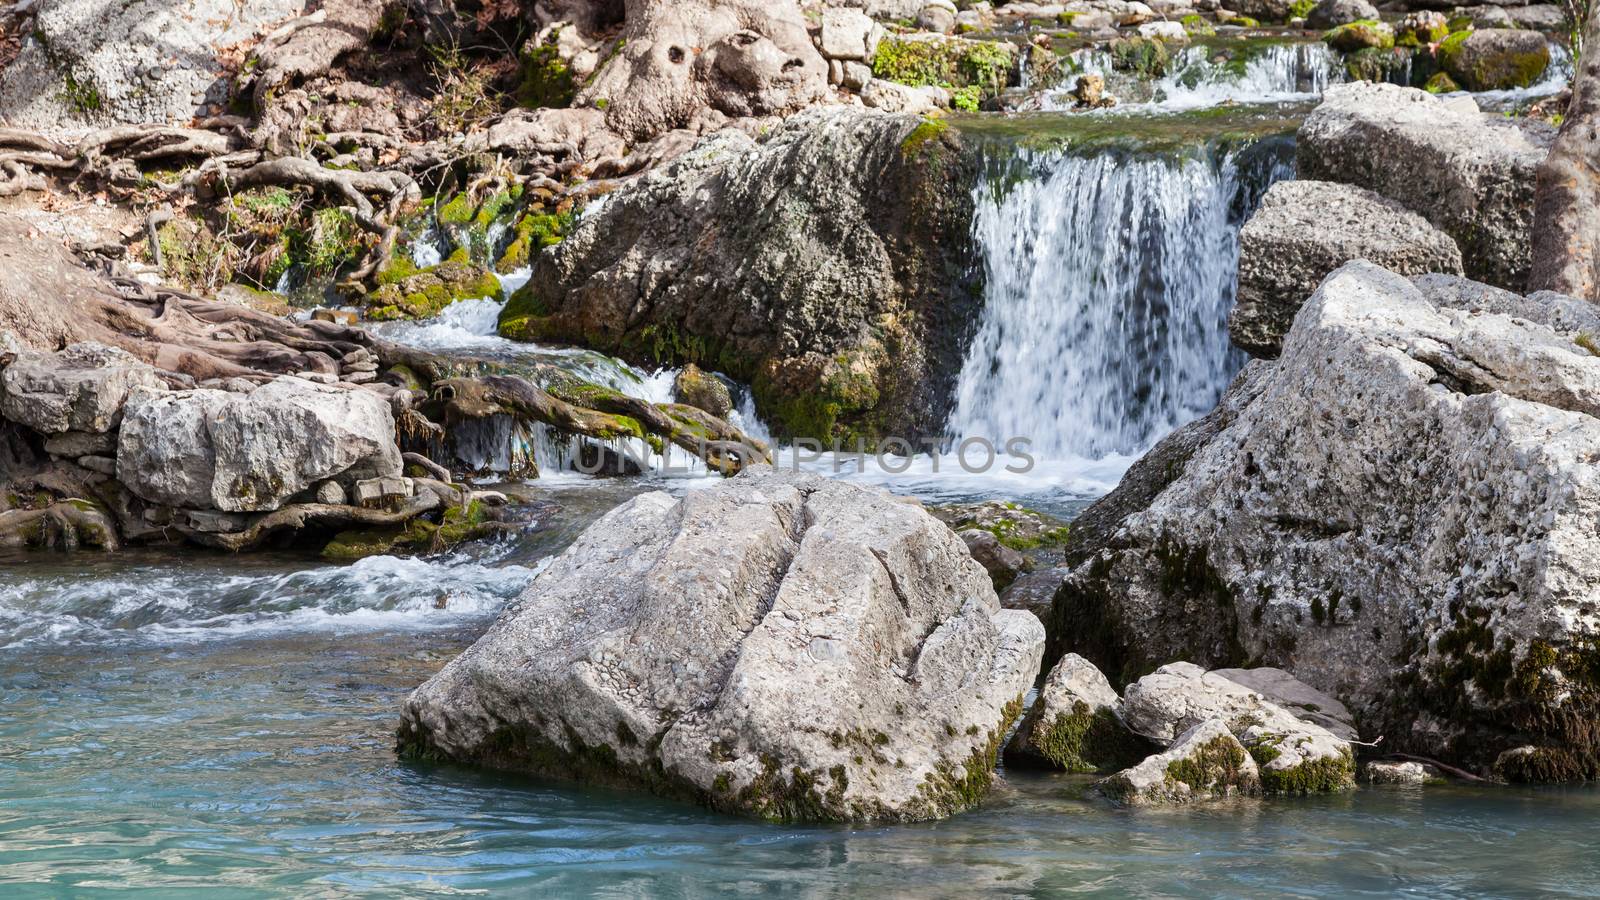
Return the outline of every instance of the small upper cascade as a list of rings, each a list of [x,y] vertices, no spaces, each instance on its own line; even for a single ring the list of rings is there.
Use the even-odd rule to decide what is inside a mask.
[[[1087,48],[1070,54],[1071,68],[1082,74],[1097,74],[1106,78],[1109,91],[1127,105],[1174,110],[1202,108],[1230,104],[1280,103],[1313,100],[1330,84],[1345,80],[1346,74],[1338,54],[1320,42],[1282,42],[1225,53],[1204,45],[1188,46],[1174,55],[1163,76],[1145,81],[1116,69],[1112,55],[1103,49]],[[1040,99],[1043,110],[1071,109],[1075,100],[1065,93],[1052,93]],[[1070,88],[1074,80],[1070,75],[1063,86]]]

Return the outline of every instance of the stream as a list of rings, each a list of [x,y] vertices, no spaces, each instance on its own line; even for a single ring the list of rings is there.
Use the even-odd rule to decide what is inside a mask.
[[[778,826],[728,817],[648,796],[396,761],[392,736],[402,698],[475,638],[536,571],[609,508],[642,491],[692,492],[716,481],[675,450],[639,479],[599,479],[571,471],[570,451],[533,432],[486,432],[471,463],[504,472],[518,453],[536,460],[543,476],[530,484],[547,501],[519,532],[432,558],[373,557],[347,566],[286,554],[129,551],[113,556],[0,555],[0,897],[99,896],[135,883],[148,895],[224,897],[473,894],[641,896],[915,896],[1103,894],[1123,896],[1594,895],[1600,892],[1600,856],[1591,849],[1600,792],[1589,788],[1375,787],[1340,795],[1156,812],[1118,811],[1087,794],[1088,778],[1011,771],[983,807],[938,824],[863,828]],[[987,271],[986,306],[959,377],[950,438],[1027,436],[1035,464],[1024,472],[965,472],[954,455],[914,457],[901,472],[852,458],[781,451],[777,461],[939,502],[1011,499],[1069,518],[1106,491],[1163,434],[1209,411],[1244,360],[1226,338],[1240,227],[1271,182],[1293,176],[1292,130],[1320,89],[1341,76],[1319,44],[1288,43],[1230,70],[1192,54],[1136,108],[1073,116],[1050,110],[965,124],[999,142],[979,191],[975,231]],[[382,325],[385,337],[441,352],[486,356],[524,372],[565,371],[653,401],[669,398],[673,372],[643,372],[594,352],[516,344],[494,336],[497,302],[462,301],[432,322]],[[736,385],[736,424],[762,437],[759,415]]]

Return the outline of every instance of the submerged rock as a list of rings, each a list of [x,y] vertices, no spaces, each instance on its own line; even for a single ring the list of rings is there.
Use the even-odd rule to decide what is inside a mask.
[[[947,123],[853,109],[820,109],[792,117],[758,142],[729,130],[702,141],[694,150],[613,193],[562,242],[537,258],[518,335],[524,339],[577,342],[643,363],[692,362],[752,384],[758,409],[782,434],[828,439],[896,435],[912,441],[941,432],[965,348],[961,338],[981,305],[971,239],[973,165]]]
[[[980,801],[990,785],[995,754],[1038,670],[1044,630],[1032,614],[1001,609],[986,576],[952,532],[916,506],[870,490],[822,478],[755,467],[727,481],[676,500],[662,493],[643,494],[602,517],[544,571],[481,639],[410,696],[401,715],[400,752],[409,759],[446,759],[555,777],[631,785],[697,800],[714,808],[782,820],[917,820],[943,817]]]
[[[1535,169],[1546,155],[1552,135],[1545,126],[1513,122],[1500,115],[1481,113],[1471,97],[1439,98],[1421,90],[1386,84],[1357,83],[1331,86],[1298,132],[1297,163],[1301,178],[1347,183],[1370,189],[1417,212],[1456,241],[1468,276],[1514,290],[1522,289],[1528,277]]]
[[[36,353],[19,347],[9,362],[0,354],[0,417],[26,426],[46,435],[64,435],[70,432],[98,435],[113,431],[121,422],[124,405],[132,392],[140,388],[162,389],[165,385],[153,368],[125,351],[92,342],[74,344],[54,354]],[[56,447],[66,455],[83,455],[63,446]]]
[[[1140,763],[1099,782],[1097,788],[1112,801],[1129,806],[1169,805],[1258,794],[1261,789],[1258,765],[1220,719],[1207,719],[1179,735],[1167,750],[1149,757]]]
[[[1324,34],[1323,40],[1336,50],[1341,52],[1350,53],[1366,49],[1387,49],[1395,46],[1395,38],[1392,26],[1374,18],[1348,22],[1333,28]]]
[[[1100,671],[1086,659],[1069,653],[1056,664],[1039,690],[1038,697],[1005,750],[1008,763],[1046,765],[1072,772],[1107,771],[1131,764],[1148,754],[1152,744],[1129,731],[1119,716],[1122,699]]]
[[[376,393],[320,385],[285,375],[246,395],[206,389],[168,392],[140,389],[130,397],[118,443],[117,475],[126,488],[148,502],[186,509],[246,512],[274,510],[317,483],[336,476],[353,484],[359,479],[402,475],[394,418],[388,403]]]
[[[1100,525],[1073,534],[1096,539],[1069,551],[1080,562],[1056,599],[1052,635],[1109,671],[1137,671],[1177,657],[1221,667],[1258,659],[1343,700],[1370,734],[1384,734],[1386,747],[1486,770],[1503,751],[1534,744],[1539,765],[1521,770],[1534,777],[1579,778],[1600,776],[1600,743],[1590,725],[1600,711],[1600,688],[1591,666],[1600,628],[1589,601],[1600,589],[1600,467],[1600,370],[1594,310],[1549,294],[1523,298],[1447,276],[1420,276],[1416,284],[1364,262],[1352,262],[1328,277],[1296,318],[1277,363],[1253,362],[1241,373],[1216,419],[1176,436],[1185,452],[1152,451],[1166,462],[1114,492],[1083,516]]]
[[[1365,259],[1401,274],[1462,273],[1462,257],[1453,239],[1401,205],[1363,188],[1320,181],[1295,180],[1278,182],[1269,189],[1257,211],[1241,230],[1237,300],[1229,316],[1229,332],[1235,344],[1255,356],[1274,357],[1297,311],[1326,275],[1353,259]]]
[[[1299,794],[1340,790],[1352,786],[1355,772],[1354,755],[1349,743],[1318,725],[1303,720],[1241,684],[1186,662],[1165,665],[1129,686],[1125,692],[1121,712],[1122,719],[1133,732],[1165,744],[1207,719],[1221,720],[1242,743],[1259,766],[1262,789],[1269,793]]]

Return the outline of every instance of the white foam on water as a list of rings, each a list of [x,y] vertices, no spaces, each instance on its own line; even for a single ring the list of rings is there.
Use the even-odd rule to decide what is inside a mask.
[[[225,564],[135,566],[119,572],[113,591],[104,578],[59,573],[34,575],[22,568],[0,588],[0,649],[39,644],[152,642],[179,643],[312,630],[332,633],[449,628],[492,615],[525,586],[542,566],[496,565],[492,552],[475,557],[459,552],[436,558],[370,557],[346,566],[321,565],[296,571],[259,573],[233,571]]]

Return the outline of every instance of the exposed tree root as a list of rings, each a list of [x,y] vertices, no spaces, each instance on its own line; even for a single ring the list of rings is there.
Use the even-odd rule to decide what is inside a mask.
[[[585,400],[614,411],[578,406],[558,398],[523,379],[511,376],[490,375],[479,378],[448,378],[434,384],[432,399],[443,411],[447,424],[502,415],[544,423],[566,433],[606,440],[655,436],[705,460],[708,466],[725,475],[735,474],[747,463],[767,459],[766,447],[724,422],[695,409],[696,417],[680,412],[689,408],[675,405],[660,406],[608,391],[593,391]]]
[[[370,509],[347,505],[295,504],[262,515],[241,531],[230,533],[208,533],[180,526],[173,527],[195,543],[235,552],[260,548],[275,537],[286,532],[300,532],[313,527],[332,530],[353,527],[371,527],[403,524],[421,515],[440,509],[442,505],[439,496],[430,491],[420,491],[404,504],[392,510]]]
[[[116,527],[110,516],[96,505],[84,500],[69,499],[38,509],[25,509],[0,512],[0,548],[18,548],[33,547],[49,549],[75,550],[86,546],[115,551],[121,547]]]

